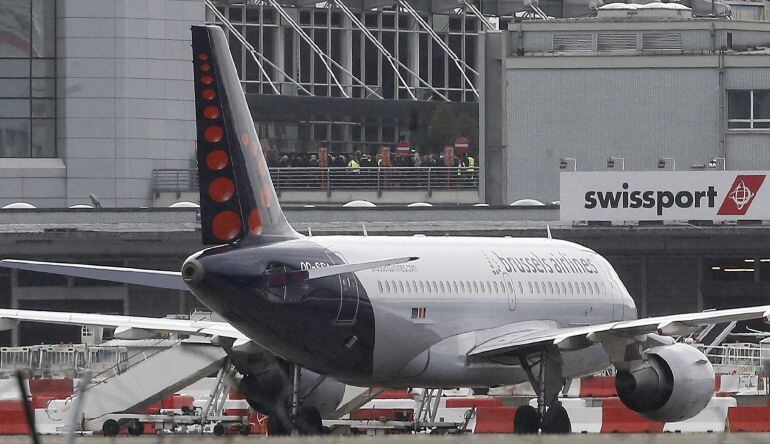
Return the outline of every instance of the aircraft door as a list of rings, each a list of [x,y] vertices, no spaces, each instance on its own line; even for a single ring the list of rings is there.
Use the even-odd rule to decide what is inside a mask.
[[[516,291],[515,286],[510,276],[504,273],[503,277],[503,281],[505,288],[505,293],[507,293],[508,299],[508,303],[509,311],[514,311],[516,308]]]
[[[355,323],[357,315],[360,295],[359,294],[358,282],[353,273],[345,273],[338,275],[340,290],[340,304],[335,322],[334,320],[335,325],[350,325]],[[341,254],[335,252],[334,255],[338,256],[345,264],[347,261]],[[333,257],[330,257],[333,263],[337,264]]]

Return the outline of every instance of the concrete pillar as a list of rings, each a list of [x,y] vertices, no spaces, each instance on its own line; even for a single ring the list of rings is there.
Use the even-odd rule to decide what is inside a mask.
[[[353,63],[352,53],[353,49],[352,44],[352,29],[353,25],[351,21],[348,17],[343,15],[342,20],[343,29],[340,41],[340,50],[341,60],[337,60],[348,72],[353,72],[352,62]],[[353,81],[351,75],[341,70],[339,79],[348,95],[352,97],[352,85]],[[344,128],[346,141],[348,140],[348,136],[349,128]]]
[[[507,159],[505,154],[507,139],[505,126],[506,116],[506,96],[503,63],[505,51],[505,43],[502,38],[503,34],[498,31],[489,31],[478,34],[479,47],[478,52],[483,55],[484,62],[479,65],[479,89],[480,93],[479,104],[479,163],[481,167],[480,174],[480,201],[494,205],[504,205],[508,204],[506,193],[507,187]]]

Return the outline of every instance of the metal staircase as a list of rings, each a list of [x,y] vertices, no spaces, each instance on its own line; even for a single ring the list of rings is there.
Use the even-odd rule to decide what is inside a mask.
[[[118,413],[137,413],[165,397],[215,372],[223,366],[226,354],[222,348],[197,338],[180,341],[171,347],[152,354],[121,372],[114,372],[111,376],[89,385],[83,393],[82,401],[77,400],[77,394],[56,409],[56,415],[63,418],[70,415],[70,410],[81,403],[82,430],[101,430],[106,416]]]

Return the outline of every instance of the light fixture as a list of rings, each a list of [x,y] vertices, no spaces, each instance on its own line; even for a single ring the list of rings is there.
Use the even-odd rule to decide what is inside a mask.
[[[726,159],[723,157],[719,157],[715,156],[711,158],[711,159],[708,163],[709,168],[715,169],[716,168],[721,165],[721,170],[725,170],[726,168]]]
[[[712,266],[711,269],[717,271],[721,270],[722,269],[718,266]]]
[[[621,171],[624,171],[625,167],[625,161],[624,157],[619,157],[611,156],[607,158],[607,163],[606,165],[608,169],[614,169],[615,167],[616,162],[619,162]]]
[[[670,165],[671,166],[671,170],[675,170],[676,168],[675,159],[673,158],[668,158],[664,157],[658,159],[658,163],[657,165],[658,169],[664,169],[668,166]]]
[[[576,158],[563,157],[561,158],[560,159],[559,167],[561,170],[565,170],[568,168],[570,161],[572,164],[572,171],[576,171]]]
[[[752,268],[725,268],[724,271],[727,272],[753,272],[756,271]]]

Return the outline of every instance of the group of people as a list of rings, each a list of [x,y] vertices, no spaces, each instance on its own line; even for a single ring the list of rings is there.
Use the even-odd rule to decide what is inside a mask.
[[[446,163],[443,155],[413,153],[409,154],[391,154],[389,161],[382,158],[381,153],[375,156],[357,151],[349,154],[337,153],[328,153],[325,164],[319,162],[318,155],[311,153],[296,153],[280,154],[268,157],[268,166],[273,167],[284,168],[319,167],[323,166],[330,167],[358,169],[362,168],[387,166],[394,167],[445,167]],[[473,155],[466,154],[455,155],[451,166],[472,168],[478,165]]]

